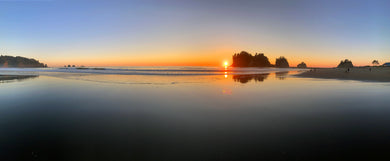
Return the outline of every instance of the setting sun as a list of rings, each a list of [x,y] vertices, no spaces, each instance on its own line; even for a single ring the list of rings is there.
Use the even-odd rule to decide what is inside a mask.
[[[226,60],[224,63],[225,68],[226,67],[228,66],[228,62]]]

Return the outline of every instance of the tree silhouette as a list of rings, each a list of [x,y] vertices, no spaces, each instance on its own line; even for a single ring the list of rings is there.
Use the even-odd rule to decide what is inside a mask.
[[[272,66],[269,61],[267,57],[262,53],[256,53],[255,56],[254,56],[249,53],[245,51],[242,51],[242,52],[234,54],[233,57],[233,62],[232,66],[235,67],[270,67]]]
[[[271,65],[267,57],[262,53],[256,53],[252,60],[251,65],[249,66],[258,67],[270,67]]]
[[[373,60],[372,62],[373,66],[379,65],[379,61],[377,60]]]
[[[242,51],[239,53],[237,53],[233,55],[233,62],[232,66],[237,67],[248,67],[251,62],[253,58],[253,56],[247,52],[246,51]]]

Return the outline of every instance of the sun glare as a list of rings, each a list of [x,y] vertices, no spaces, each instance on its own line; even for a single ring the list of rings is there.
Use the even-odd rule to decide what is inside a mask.
[[[228,62],[226,61],[222,64],[224,64],[225,72],[226,70],[227,71],[228,66]],[[225,73],[225,78],[227,78],[228,77],[227,72],[226,72]]]

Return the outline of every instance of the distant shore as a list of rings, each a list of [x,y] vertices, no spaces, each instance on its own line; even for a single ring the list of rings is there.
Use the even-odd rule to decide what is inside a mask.
[[[296,76],[310,78],[336,79],[347,80],[369,81],[380,82],[390,82],[390,67],[356,67],[352,68],[349,68],[349,72],[347,68],[313,68],[309,71],[302,73],[296,75]]]

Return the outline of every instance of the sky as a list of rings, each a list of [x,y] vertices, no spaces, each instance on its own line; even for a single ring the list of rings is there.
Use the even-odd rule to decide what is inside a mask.
[[[242,51],[253,53],[264,53],[273,64],[278,56],[285,56],[293,67],[303,61],[311,67],[335,67],[342,59],[350,59],[356,65],[369,65],[375,58],[381,63],[390,62],[390,0],[271,0],[267,1],[255,0],[103,0],[0,0],[0,53],[4,55],[21,56],[35,58],[51,66],[61,66],[69,64],[92,66],[183,66],[221,66],[225,60],[231,63],[233,54]]]

